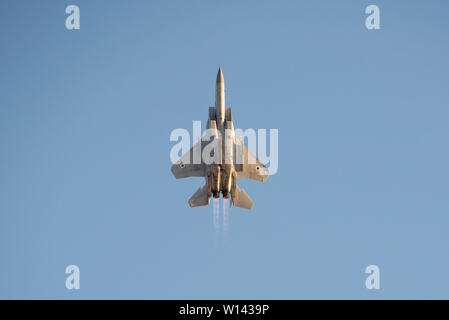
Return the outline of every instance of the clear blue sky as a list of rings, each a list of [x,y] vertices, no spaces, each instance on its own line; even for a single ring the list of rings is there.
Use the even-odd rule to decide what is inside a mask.
[[[449,298],[449,143],[449,25],[447,1],[66,1],[8,1],[0,2],[0,298],[59,298],[63,299],[120,298],[178,299],[249,298]],[[192,120],[207,120],[207,107],[213,104],[217,66],[223,66],[227,89],[227,103],[232,107],[235,125],[241,128],[279,128],[279,171],[266,182],[239,181],[256,203],[251,212],[232,207],[227,239],[214,240],[212,208],[189,209],[187,199],[204,183],[202,179],[175,180],[170,171],[170,132],[177,127],[191,129]],[[76,3],[81,9],[81,30],[68,32],[65,27],[65,6]],[[381,269],[381,290],[372,291],[365,289],[365,266],[376,263]],[[365,6],[376,3],[380,7],[381,30],[365,29]],[[65,289],[65,268],[72,263],[81,269],[81,290]]]

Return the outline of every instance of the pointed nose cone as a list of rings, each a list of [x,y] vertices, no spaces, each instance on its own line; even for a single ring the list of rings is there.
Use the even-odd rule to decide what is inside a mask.
[[[217,74],[216,83],[224,83],[224,79],[223,74],[221,67],[220,67]]]

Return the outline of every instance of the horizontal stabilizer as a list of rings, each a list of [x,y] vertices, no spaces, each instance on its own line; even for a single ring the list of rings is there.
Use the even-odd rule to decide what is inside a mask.
[[[207,187],[205,185],[204,187],[197,190],[194,195],[188,200],[190,207],[206,206],[209,204],[210,198],[207,191]]]
[[[234,191],[231,195],[232,197],[233,205],[239,207],[246,209],[250,209],[253,207],[254,203],[244,190],[239,188],[240,187],[236,186]]]

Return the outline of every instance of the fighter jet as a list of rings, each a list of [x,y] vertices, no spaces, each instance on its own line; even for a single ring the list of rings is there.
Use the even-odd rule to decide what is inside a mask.
[[[209,108],[206,134],[185,154],[170,168],[176,179],[190,177],[205,177],[205,185],[197,190],[195,194],[188,201],[190,207],[207,206],[210,202],[211,197],[220,198],[220,192],[225,200],[231,197],[232,205],[250,210],[254,204],[245,191],[237,186],[237,179],[242,178],[252,179],[263,182],[268,178],[269,171],[246,147],[235,135],[231,109],[225,106],[225,84],[222,69],[219,68],[216,80],[215,101],[215,106]]]

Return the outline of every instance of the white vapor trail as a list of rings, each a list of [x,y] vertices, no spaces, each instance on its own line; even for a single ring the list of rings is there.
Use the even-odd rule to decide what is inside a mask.
[[[230,199],[223,199],[223,227],[225,232],[227,231],[229,224],[229,207]]]
[[[213,208],[214,214],[213,216],[215,233],[218,234],[219,230],[219,219],[220,207],[219,198],[213,198]]]

